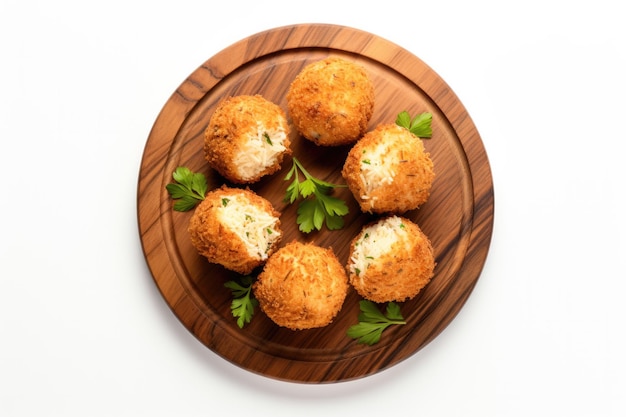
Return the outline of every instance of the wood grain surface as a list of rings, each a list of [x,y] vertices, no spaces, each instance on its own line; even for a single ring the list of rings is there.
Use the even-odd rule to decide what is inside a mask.
[[[312,24],[277,28],[253,35],[228,47],[205,62],[185,80],[164,105],[149,135],[141,163],[138,185],[138,226],[145,258],[162,296],[183,325],[201,342],[226,360],[252,372],[285,381],[308,383],[339,382],[366,376],[400,363],[431,341],[453,320],[473,290],[487,256],[493,228],[494,198],[490,167],[479,133],[465,109],[448,85],[420,59],[401,47],[372,34],[342,26]],[[295,331],[277,327],[258,309],[251,323],[243,329],[238,328],[230,310],[231,293],[223,284],[238,275],[205,261],[192,246],[186,229],[192,212],[175,212],[165,188],[175,168],[182,165],[206,174],[210,190],[226,182],[207,166],[203,153],[203,132],[218,102],[229,95],[260,94],[287,110],[285,98],[290,82],[305,65],[328,56],[339,56],[365,66],[375,85],[376,103],[371,128],[380,123],[393,123],[398,113],[405,110],[412,114],[429,110],[433,115],[433,137],[424,143],[434,162],[436,177],[429,201],[419,209],[404,214],[419,225],[432,241],[437,263],[434,278],[416,298],[400,305],[408,325],[389,328],[378,345],[361,345],[346,336],[346,329],[357,322],[359,296],[351,289],[339,315],[331,325],[315,330]],[[271,201],[280,212],[285,243],[295,239],[332,247],[342,263],[347,264],[348,243],[373,216],[361,213],[348,189],[340,189],[338,195],[348,201],[350,211],[343,230],[300,234],[296,222],[296,207],[282,202],[287,184],[283,178],[292,161],[287,157],[282,171],[249,187]],[[291,135],[293,155],[300,159],[313,175],[331,182],[343,183],[340,172],[349,147],[329,148],[318,147],[298,136],[294,130]]]

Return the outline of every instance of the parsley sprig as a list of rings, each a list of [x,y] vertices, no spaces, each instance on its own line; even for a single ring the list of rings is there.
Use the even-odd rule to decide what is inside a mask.
[[[167,184],[166,188],[172,199],[178,200],[174,204],[173,209],[176,211],[188,211],[192,209],[202,200],[204,200],[207,189],[207,182],[205,176],[201,173],[194,173],[189,168],[180,166],[176,168],[172,175],[175,182]]]
[[[407,111],[399,113],[395,122],[397,125],[405,128],[415,135],[421,138],[432,138],[432,114],[428,112],[421,113],[412,118]]]
[[[231,290],[233,298],[231,304],[231,310],[233,317],[237,318],[237,324],[239,328],[243,328],[246,324],[250,322],[254,313],[255,308],[258,304],[252,293],[252,285],[255,279],[251,276],[245,276],[240,279],[241,283],[234,280],[226,282],[224,285]]]
[[[299,204],[297,212],[297,223],[301,232],[308,233],[315,229],[320,231],[324,223],[329,230],[336,230],[342,228],[344,224],[342,217],[348,213],[348,207],[344,201],[336,197],[330,195],[333,189],[339,187],[345,187],[345,185],[333,184],[314,177],[305,169],[298,159],[293,157],[293,165],[285,177],[285,181],[293,180],[286,190],[285,200],[293,204],[300,196],[302,199]],[[305,179],[300,182],[299,171],[303,174]]]
[[[379,342],[383,331],[391,325],[402,325],[406,324],[400,310],[399,305],[394,302],[388,302],[386,309],[386,314],[383,314],[373,302],[366,300],[361,300],[359,303],[361,312],[358,317],[359,323],[350,327],[347,331],[348,338],[358,339],[359,343],[371,345],[375,344]]]

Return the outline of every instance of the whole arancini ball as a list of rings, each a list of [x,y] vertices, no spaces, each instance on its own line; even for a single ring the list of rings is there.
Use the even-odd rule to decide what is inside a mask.
[[[374,109],[374,86],[363,66],[340,58],[333,57],[308,64],[291,83],[287,96],[288,111],[297,130],[302,136],[318,145],[333,146],[355,143],[366,130]]]
[[[253,286],[254,295],[262,311],[277,325],[294,330],[317,328],[330,324],[342,307],[349,287],[345,269],[339,262],[331,248],[323,248],[310,243],[292,242],[277,250],[268,260]]]

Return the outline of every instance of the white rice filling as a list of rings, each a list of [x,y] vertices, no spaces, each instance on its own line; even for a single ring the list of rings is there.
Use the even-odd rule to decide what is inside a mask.
[[[261,122],[257,122],[257,131],[252,131],[238,153],[234,158],[234,163],[237,168],[238,174],[243,180],[248,180],[256,177],[268,167],[273,165],[277,162],[278,158],[286,149],[284,144],[287,136],[285,129],[281,128],[277,129],[267,129]]]
[[[395,159],[395,154],[389,152],[389,148],[385,143],[381,143],[371,150],[364,151],[361,159],[360,168],[360,177],[365,193],[359,197],[363,200],[368,200],[372,198],[370,194],[373,191],[383,186],[391,184],[394,179],[395,173],[393,166]]]
[[[391,216],[381,220],[374,224],[364,228],[359,237],[355,243],[350,260],[350,272],[362,279],[371,263],[376,262],[377,259],[390,252],[392,246],[397,242],[407,238],[407,232],[402,222],[402,219],[397,216]]]
[[[221,210],[219,210],[220,221],[239,237],[246,247],[250,256],[262,260],[266,260],[270,249],[280,236],[280,232],[275,228],[279,219],[256,206],[249,203],[248,199],[242,195],[230,195],[222,199]]]

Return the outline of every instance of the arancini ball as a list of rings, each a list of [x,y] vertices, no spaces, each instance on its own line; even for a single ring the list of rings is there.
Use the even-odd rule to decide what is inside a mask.
[[[406,129],[394,124],[381,124],[363,136],[351,149],[342,168],[342,175],[363,212],[380,214],[385,213],[401,214],[407,211],[418,208],[428,200],[435,175],[433,162],[425,148],[422,140]]]
[[[276,251],[268,260],[253,286],[253,293],[259,304],[261,310],[277,325],[294,330],[299,330],[323,327],[331,323],[343,306],[349,286],[345,269],[340,263],[331,248],[323,248],[310,243],[302,243],[294,240]]]
[[[432,245],[430,241],[417,225],[408,219],[393,215],[382,218],[363,227],[361,232],[352,240],[347,268],[350,282],[360,296],[368,300],[378,303],[394,301],[399,302],[414,298],[424,286],[428,284],[434,275],[435,261]]]
[[[209,123],[204,132],[204,147],[205,157],[211,167],[228,180],[234,183],[247,184],[259,181],[263,176],[273,174],[279,170],[284,156],[291,153],[289,135],[289,127],[285,113],[278,105],[267,100],[260,95],[241,95],[227,98],[219,103],[210,119]]]
[[[374,109],[374,86],[363,66],[340,58],[333,57],[307,64],[292,82],[287,94],[287,107],[295,127],[302,136],[318,145],[335,146],[354,143],[366,130]]]
[[[195,209],[189,223],[188,230],[192,243],[199,253],[205,257],[209,262],[221,265],[227,269],[243,274],[250,274],[254,268],[262,265],[276,249],[281,239],[283,234],[280,228],[280,213],[275,210],[269,201],[248,189],[231,188],[224,185],[207,193],[204,198]]]

